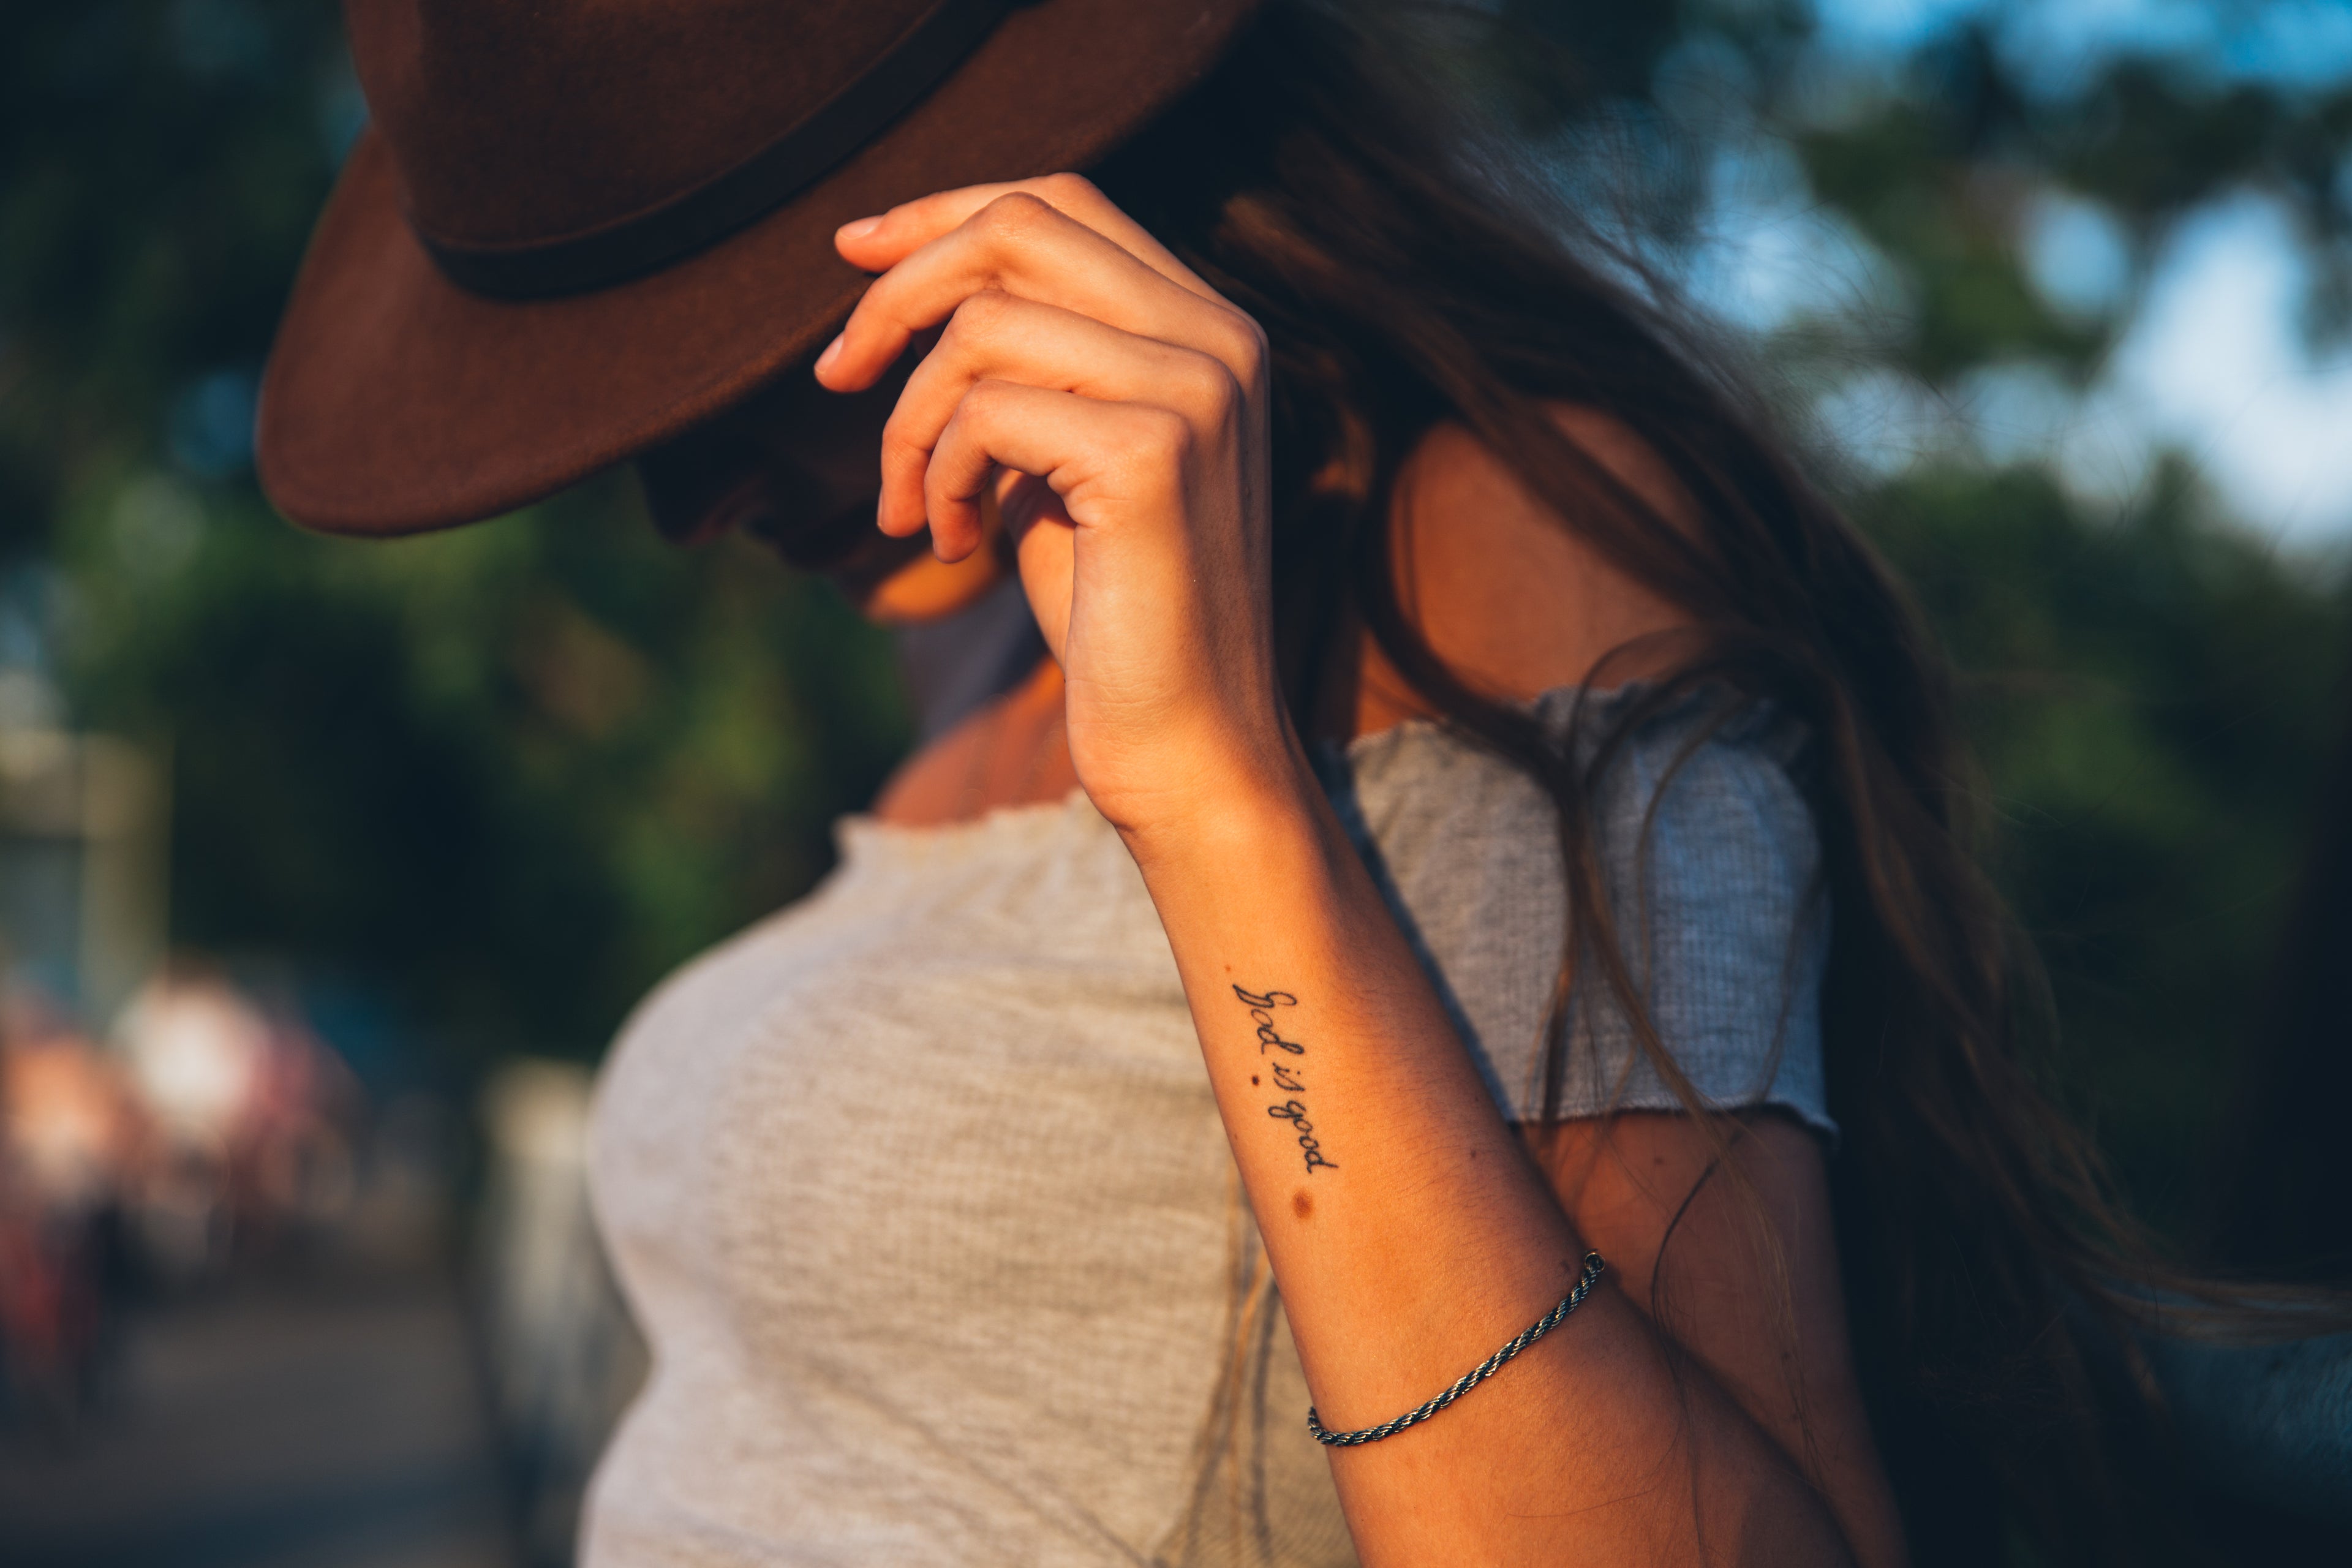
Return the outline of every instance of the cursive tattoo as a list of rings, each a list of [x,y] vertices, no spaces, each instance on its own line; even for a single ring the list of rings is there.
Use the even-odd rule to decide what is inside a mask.
[[[1306,1093],[1302,1058],[1308,1053],[1306,1045],[1285,1037],[1274,1018],[1276,1009],[1298,1005],[1296,995],[1276,989],[1256,994],[1237,984],[1231,987],[1250,1014],[1262,1056],[1276,1051],[1287,1054],[1291,1060],[1274,1056],[1266,1066],[1277,1088],[1296,1097]],[[1293,1098],[1266,1108],[1268,1117],[1288,1122],[1301,1151],[1305,1170],[1310,1175],[1317,1170],[1339,1168],[1325,1155],[1303,1100]],[[1260,1078],[1253,1075],[1251,1084],[1257,1085]]]

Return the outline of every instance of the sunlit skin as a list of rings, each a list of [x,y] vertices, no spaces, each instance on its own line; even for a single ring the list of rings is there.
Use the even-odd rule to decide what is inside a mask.
[[[870,386],[926,328],[944,327],[879,436],[882,530],[930,534],[935,552],[859,595],[868,615],[895,623],[953,614],[997,579],[1003,530],[1051,655],[1027,682],[915,755],[884,790],[878,814],[914,826],[1085,790],[1134,854],[1175,952],[1218,1101],[1318,1407],[1335,1428],[1370,1425],[1421,1403],[1558,1301],[1591,1247],[1611,1269],[1582,1311],[1443,1416],[1386,1442],[1331,1452],[1343,1507],[1367,1564],[1752,1562],[1903,1563],[1906,1550],[1851,1373],[1822,1151],[1811,1133],[1773,1113],[1710,1129],[1688,1116],[1633,1113],[1526,1141],[1502,1117],[1320,793],[1279,696],[1271,640],[1264,345],[1257,328],[1077,177],[946,192],[840,231],[840,254],[877,279],[815,374],[836,392]],[[1412,458],[1397,494],[1396,559],[1406,607],[1439,654],[1494,694],[1523,698],[1580,679],[1627,637],[1676,631],[1681,616],[1588,550],[1468,434],[1441,426]],[[1297,994],[1293,1025],[1317,1041],[1315,1107],[1339,1168],[1309,1171],[1246,1085],[1261,1051],[1236,1015],[1232,986],[1244,982]],[[1336,735],[1372,732],[1422,713],[1402,679],[1359,644],[1317,723]],[[1654,460],[1601,414],[1561,408],[1563,426],[1670,517],[1689,510]],[[1706,1175],[1726,1136],[1733,1169]]]
[[[861,613],[881,626],[898,626],[945,619],[973,605],[1003,578],[1003,569],[988,552],[979,550],[952,563],[931,554],[919,555],[876,584],[851,595]]]

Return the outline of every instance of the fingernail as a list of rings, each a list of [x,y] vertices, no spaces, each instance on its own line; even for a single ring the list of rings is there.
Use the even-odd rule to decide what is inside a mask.
[[[861,218],[844,225],[837,231],[837,238],[853,240],[863,239],[879,227],[883,220],[880,216]]]
[[[825,372],[840,355],[843,346],[843,336],[837,335],[817,357],[814,367],[819,374]]]

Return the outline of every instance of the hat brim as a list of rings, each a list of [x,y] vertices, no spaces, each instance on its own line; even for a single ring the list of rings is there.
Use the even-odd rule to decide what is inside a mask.
[[[310,240],[263,379],[257,428],[257,473],[271,501],[295,523],[326,532],[386,536],[448,527],[513,510],[646,449],[713,415],[814,351],[845,319],[870,279],[838,258],[831,239],[839,225],[934,191],[1091,165],[1193,85],[1214,63],[1257,0],[1138,5],[1133,0],[1046,0],[1014,10],[946,79],[849,160],[761,220],[685,260],[625,285],[562,299],[514,302],[472,295],[443,276],[404,222],[390,154],[372,130],[357,141]]]

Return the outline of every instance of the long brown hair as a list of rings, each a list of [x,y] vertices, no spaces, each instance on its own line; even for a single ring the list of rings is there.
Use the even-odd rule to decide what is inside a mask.
[[[1311,729],[1339,631],[1358,623],[1443,721],[1538,779],[1555,805],[1571,910],[1548,1062],[1546,1119],[1558,1119],[1569,980],[1580,972],[1607,984],[1663,1078],[1701,1109],[1644,1014],[1611,917],[1591,826],[1594,782],[1633,730],[1696,690],[1773,704],[1810,730],[1805,786],[1820,834],[1832,933],[1822,1009],[1829,1106],[1844,1136],[1832,1171],[1853,1342],[1876,1432],[1921,1563],[1997,1561],[2019,1540],[2062,1562],[2142,1561],[2167,1554],[2149,1495],[2155,1426],[2097,1393],[2098,1369],[2117,1360],[2127,1288],[2171,1281],[2111,1194],[2095,1152],[2036,1079],[2044,1012],[2035,961],[1978,865],[1979,795],[1955,726],[1948,673],[1913,605],[1875,552],[1793,463],[1767,415],[1687,316],[1625,281],[1633,264],[1514,170],[1512,150],[1392,80],[1398,53],[1307,4],[1276,3],[1212,81],[1095,174],[1108,194],[1266,329],[1273,351],[1277,613],[1295,718]],[[1456,420],[1509,464],[1567,526],[1696,620],[1697,648],[1578,744],[1562,745],[1522,708],[1476,691],[1433,653],[1401,605],[1389,525],[1400,465],[1434,424]],[[1701,527],[1679,531],[1560,428],[1548,405],[1601,409],[1654,452],[1696,504]]]

